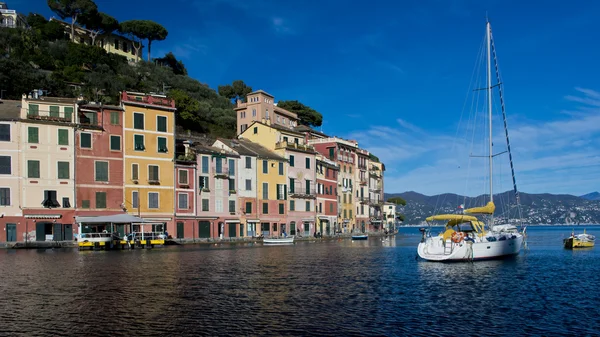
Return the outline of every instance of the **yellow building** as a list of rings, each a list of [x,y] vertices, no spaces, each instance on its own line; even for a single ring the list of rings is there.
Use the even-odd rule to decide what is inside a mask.
[[[164,224],[169,232],[175,233],[174,219],[174,165],[173,160],[175,149],[175,103],[165,96],[132,92],[123,92],[121,99],[124,110],[124,175],[125,193],[124,200],[129,213],[141,216],[143,218]],[[161,231],[166,228],[156,225],[153,231]]]

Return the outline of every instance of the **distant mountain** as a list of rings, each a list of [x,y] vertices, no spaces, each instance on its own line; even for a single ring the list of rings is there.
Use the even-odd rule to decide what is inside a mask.
[[[543,224],[600,223],[600,193],[594,192],[581,197],[563,194],[559,195],[553,194],[536,194],[520,193],[521,212],[524,222],[530,224]],[[385,199],[393,197],[401,197],[406,200],[407,206],[398,206],[398,211],[405,215],[405,224],[419,224],[428,216],[439,213],[457,213],[461,204],[465,208],[483,206],[488,202],[489,196],[485,195],[474,197],[467,197],[450,193],[428,196],[412,191],[400,193],[385,194]],[[495,218],[502,220],[518,218],[518,210],[516,206],[514,194],[511,190],[493,196],[496,207]]]
[[[593,192],[581,196],[579,197],[588,200],[600,200],[600,193],[598,192]]]

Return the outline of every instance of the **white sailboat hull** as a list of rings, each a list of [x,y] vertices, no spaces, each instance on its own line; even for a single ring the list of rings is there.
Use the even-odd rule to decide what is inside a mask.
[[[523,235],[519,233],[509,235],[505,240],[500,240],[488,242],[483,239],[483,242],[471,242],[463,241],[459,243],[455,243],[449,240],[444,243],[440,236],[429,237],[418,245],[418,256],[429,261],[466,261],[492,259],[498,259],[519,254],[523,241]]]

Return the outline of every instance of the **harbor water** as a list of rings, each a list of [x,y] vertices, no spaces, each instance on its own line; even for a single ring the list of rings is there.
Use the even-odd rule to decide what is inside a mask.
[[[395,238],[370,237],[368,241],[330,240],[297,243],[293,245],[266,247],[260,244],[164,247],[146,250],[118,251],[78,251],[74,249],[21,250],[0,250],[0,336],[90,336],[295,335],[369,335],[457,336],[592,335],[600,334],[600,247],[578,251],[564,250],[561,240],[570,234],[572,227],[545,227],[528,227],[527,246],[518,257],[509,260],[443,264],[416,260],[416,247],[420,239],[418,228],[403,228]],[[600,226],[586,226],[588,234],[600,235]]]

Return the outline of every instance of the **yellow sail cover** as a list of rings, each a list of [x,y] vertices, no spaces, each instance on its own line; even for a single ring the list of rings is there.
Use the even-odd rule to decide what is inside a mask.
[[[467,215],[457,214],[439,214],[441,215],[436,215],[426,218],[426,221],[448,221],[447,225],[452,226],[458,224],[467,222],[478,221],[477,217]]]
[[[486,206],[471,208],[463,210],[465,214],[493,214],[495,210],[495,206],[494,203],[490,201],[491,202],[488,202]]]

